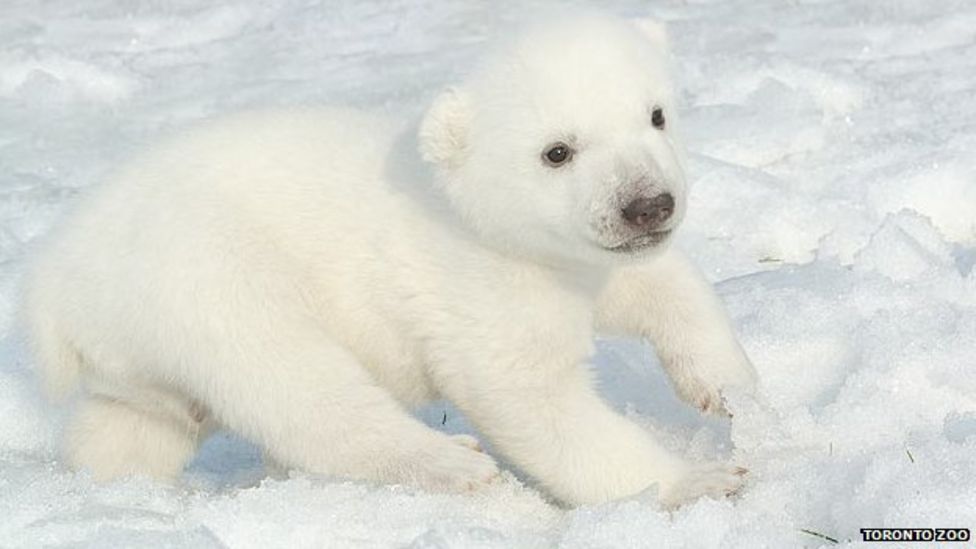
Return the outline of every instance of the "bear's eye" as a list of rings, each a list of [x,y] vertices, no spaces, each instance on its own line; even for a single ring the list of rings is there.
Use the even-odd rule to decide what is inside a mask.
[[[548,146],[543,155],[543,159],[549,166],[557,167],[569,162],[573,158],[574,150],[564,143],[559,142]]]
[[[666,121],[662,107],[656,107],[652,110],[651,117],[651,121],[653,126],[658,129],[661,130],[665,129]]]

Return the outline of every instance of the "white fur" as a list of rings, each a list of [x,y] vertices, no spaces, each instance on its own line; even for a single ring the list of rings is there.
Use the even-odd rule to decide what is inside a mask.
[[[593,503],[630,495],[657,483],[668,504],[734,491],[742,471],[724,464],[693,465],[667,451],[642,429],[611,410],[598,396],[586,371],[595,327],[653,338],[680,395],[703,410],[720,411],[723,386],[752,384],[753,374],[708,284],[665,242],[629,254],[607,249],[638,234],[620,220],[620,210],[632,198],[669,191],[677,203],[669,228],[677,226],[684,208],[685,184],[660,28],[647,37],[630,24],[606,18],[582,18],[537,27],[489,58],[479,71],[437,99],[418,130],[356,111],[320,109],[246,114],[211,123],[154,148],[89,195],[51,238],[29,274],[25,309],[40,369],[53,393],[64,393],[80,382],[84,389],[66,436],[67,460],[103,479],[136,473],[175,479],[212,422],[259,443],[274,462],[314,472],[443,490],[470,490],[497,477],[496,463],[469,437],[452,437],[424,426],[404,409],[440,395],[453,401],[502,455],[568,504]],[[559,139],[578,149],[572,163],[555,169],[540,160],[545,146]],[[670,122],[664,132],[650,126],[650,108],[663,106]]]

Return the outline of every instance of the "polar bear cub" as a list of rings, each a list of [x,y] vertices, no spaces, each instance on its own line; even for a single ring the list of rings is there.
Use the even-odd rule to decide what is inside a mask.
[[[252,113],[215,121],[156,146],[82,200],[40,252],[27,279],[25,311],[39,370],[56,395],[82,387],[64,436],[67,463],[104,479],[134,474],[176,479],[211,424],[228,428],[261,445],[276,463],[316,473],[451,491],[471,490],[494,480],[499,469],[473,437],[448,435],[421,424],[406,408],[439,396],[455,402],[496,452],[567,504],[595,503],[634,494],[654,485],[667,505],[737,490],[744,470],[722,463],[693,464],[667,450],[647,432],[610,409],[598,395],[586,369],[595,330],[651,338],[680,396],[706,412],[723,412],[722,389],[754,383],[754,373],[708,283],[668,242],[686,210],[686,186],[663,39],[657,28],[604,17],[581,17],[539,25],[493,53],[458,86],[442,92],[418,126],[348,109],[316,109]]]

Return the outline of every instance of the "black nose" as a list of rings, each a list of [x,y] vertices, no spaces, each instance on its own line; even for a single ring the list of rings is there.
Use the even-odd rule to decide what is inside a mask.
[[[653,228],[662,224],[672,216],[674,209],[674,200],[672,194],[664,193],[651,198],[638,198],[629,203],[622,211],[623,218],[631,225],[643,228]]]

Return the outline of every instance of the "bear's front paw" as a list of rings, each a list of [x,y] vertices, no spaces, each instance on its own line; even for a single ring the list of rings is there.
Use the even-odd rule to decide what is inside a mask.
[[[726,417],[731,417],[722,394],[723,390],[730,387],[737,387],[752,391],[756,382],[755,369],[743,353],[725,360],[676,358],[666,362],[665,366],[669,373],[676,392],[680,398],[705,413]]]
[[[681,399],[705,413],[722,417],[732,417],[727,409],[719,386],[697,376],[690,372],[680,377],[672,376],[676,392]]]
[[[674,481],[670,483],[662,483],[659,494],[661,503],[668,507],[676,507],[696,500],[704,496],[720,498],[735,494],[742,486],[747,470],[741,467],[725,463],[711,462],[702,464],[691,465]]]

